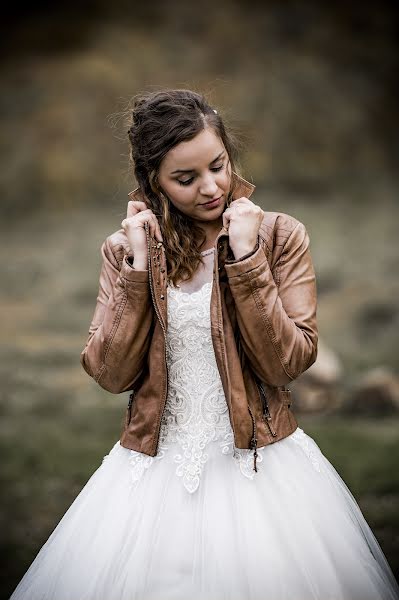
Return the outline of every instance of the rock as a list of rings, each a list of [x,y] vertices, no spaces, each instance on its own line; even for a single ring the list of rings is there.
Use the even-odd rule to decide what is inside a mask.
[[[310,413],[317,413],[337,408],[340,404],[340,398],[337,390],[337,386],[342,376],[343,370],[341,362],[336,354],[319,338],[317,359],[313,365],[294,382],[292,382],[289,386],[293,393],[293,408],[295,412]]]
[[[301,378],[305,378],[322,385],[332,385],[337,383],[341,378],[343,371],[342,364],[336,353],[332,350],[319,338],[318,347],[318,354],[315,362],[304,374]]]
[[[290,384],[289,387],[292,391],[293,397],[293,411],[299,413],[320,413],[335,410],[341,406],[342,402],[341,395],[336,386],[331,386],[322,385],[306,380],[298,380]]]
[[[399,412],[399,377],[384,366],[380,366],[373,369],[363,377],[352,391],[344,404],[343,409],[346,412],[366,416],[388,416]]]

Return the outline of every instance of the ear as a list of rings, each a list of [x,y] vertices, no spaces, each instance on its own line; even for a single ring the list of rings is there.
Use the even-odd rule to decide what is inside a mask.
[[[244,197],[249,198],[252,194],[256,188],[256,186],[237,174],[236,172],[232,171],[232,176],[233,192],[232,196],[233,200],[237,199],[244,196]]]

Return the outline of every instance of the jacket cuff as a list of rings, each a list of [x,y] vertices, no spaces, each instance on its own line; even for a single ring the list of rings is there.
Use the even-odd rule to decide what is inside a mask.
[[[229,279],[239,276],[244,275],[249,272],[267,262],[266,256],[261,245],[258,243],[257,247],[254,251],[235,261],[225,261],[225,267],[227,275]]]
[[[238,262],[244,260],[249,257],[255,253],[259,246],[259,242],[257,242],[254,248],[249,252],[241,257],[237,259],[228,259],[224,262],[228,264],[233,264]]]
[[[137,282],[148,283],[149,279],[149,274],[148,270],[136,270],[132,265],[133,257],[129,255],[125,255],[123,260],[120,274],[122,278],[132,282]]]

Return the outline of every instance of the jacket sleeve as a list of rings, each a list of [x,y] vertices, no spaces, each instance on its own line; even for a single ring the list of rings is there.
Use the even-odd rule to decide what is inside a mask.
[[[280,257],[273,271],[276,282],[270,269],[263,247],[259,244],[257,249],[249,256],[243,259],[225,264],[230,287],[236,306],[236,310],[243,348],[258,376],[266,383],[272,386],[282,386],[295,379],[315,362],[317,355],[318,333],[316,317],[317,303],[317,293],[315,273],[309,249],[309,237],[303,224],[299,221],[286,241]]]
[[[102,263],[97,301],[86,344],[80,356],[80,362],[87,373],[102,387],[112,393],[119,393],[131,389],[135,381],[141,374],[148,349],[153,310],[150,294],[148,271],[135,270],[129,262],[132,258],[125,254],[120,271],[108,237],[101,246]]]

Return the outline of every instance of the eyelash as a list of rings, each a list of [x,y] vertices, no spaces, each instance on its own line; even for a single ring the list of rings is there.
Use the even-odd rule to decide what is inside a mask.
[[[183,186],[187,186],[191,184],[194,178],[193,177],[186,181],[177,180],[178,183]],[[223,164],[219,167],[211,168],[210,170],[214,172],[217,172],[222,170],[224,166],[224,164]]]

